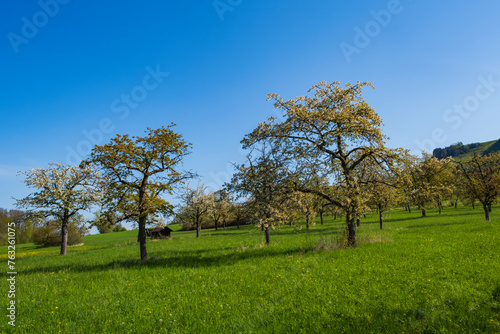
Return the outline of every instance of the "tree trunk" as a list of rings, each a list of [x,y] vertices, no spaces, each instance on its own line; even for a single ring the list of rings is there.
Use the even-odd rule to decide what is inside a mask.
[[[201,224],[199,220],[197,220],[196,227],[196,237],[198,238],[200,236],[201,228]]]
[[[306,215],[306,228],[309,229],[310,229],[310,220],[309,215]]]
[[[356,225],[359,227],[361,225],[361,221],[359,216],[357,216],[356,219]]]
[[[356,244],[356,228],[355,219],[356,221],[355,214],[354,216],[353,214],[351,219],[349,214],[345,217],[347,217],[347,240],[348,246],[355,246]]]
[[[457,209],[458,201],[457,199],[454,204],[454,208]]]
[[[492,205],[490,204],[488,204],[488,211],[491,212],[492,212]]]
[[[439,210],[439,215],[443,214],[442,213],[442,209],[440,205]]]
[[[225,229],[226,225],[225,219],[223,222],[223,229]]]
[[[141,261],[147,261],[146,239],[146,227],[145,229],[146,221],[146,217],[144,214],[140,214],[138,223],[139,227],[139,235],[140,251]]]
[[[411,207],[409,203],[407,207],[408,207],[408,212],[411,213]]]
[[[383,213],[382,206],[380,203],[378,209],[379,214],[380,228],[381,231],[383,228]]]
[[[483,204],[483,208],[485,213],[485,219],[486,221],[490,221],[490,216],[489,214],[490,212],[487,204]]]
[[[265,240],[266,240],[265,244],[268,245],[270,244],[270,226],[266,226],[265,229]]]
[[[337,212],[335,212],[334,215],[334,220],[338,219],[337,218]]]
[[[147,214],[143,211],[142,211],[145,206],[145,186],[147,183],[147,177],[145,177],[142,182],[142,185],[139,191],[139,214],[138,218],[139,232],[139,237],[140,251],[141,261],[143,262],[147,261],[146,238],[146,226]]]
[[[472,200],[472,208],[475,209],[475,200]]]
[[[218,221],[216,220],[214,220],[215,225],[215,229],[217,232],[218,228]]]
[[[323,224],[323,210],[320,210],[320,220],[322,226]]]
[[[421,209],[422,215],[422,217],[426,217],[426,209],[424,208],[425,209]]]
[[[61,230],[61,248],[60,255],[66,255],[67,249],[67,245],[69,225],[69,217],[66,216],[63,218]]]

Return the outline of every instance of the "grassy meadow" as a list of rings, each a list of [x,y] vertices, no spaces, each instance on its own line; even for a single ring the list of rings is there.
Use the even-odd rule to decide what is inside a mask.
[[[309,230],[286,226],[271,232],[271,246],[264,246],[264,233],[253,226],[202,231],[201,238],[195,238],[195,231],[173,231],[171,240],[147,241],[149,262],[140,264],[136,231],[131,231],[85,237],[84,245],[69,247],[67,256],[58,256],[59,248],[36,248],[33,244],[17,245],[16,333],[459,333],[500,333],[500,206],[494,206],[491,223],[484,222],[483,210],[460,207],[446,207],[442,215],[430,209],[427,218],[420,218],[420,211],[394,210],[386,215],[384,230],[380,231],[376,213],[368,214],[358,229],[359,247],[345,249],[341,247],[345,221],[328,217],[323,225],[317,224]],[[1,333],[14,332],[4,316],[0,328]],[[7,286],[4,278],[2,285],[2,305],[7,306]],[[6,256],[7,249],[4,245],[1,252],[7,272]]]

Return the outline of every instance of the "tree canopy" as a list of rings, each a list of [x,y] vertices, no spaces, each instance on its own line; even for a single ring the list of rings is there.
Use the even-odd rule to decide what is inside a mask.
[[[173,213],[173,206],[160,195],[165,194],[171,194],[175,186],[181,184],[186,178],[191,178],[193,174],[179,169],[184,157],[189,154],[192,145],[184,140],[181,135],[173,131],[174,123],[169,126],[153,129],[148,128],[144,137],[123,135],[118,135],[108,144],[94,147],[89,161],[101,167],[107,181],[105,202],[103,206],[109,210],[117,210],[121,215],[120,220],[131,220],[138,223],[141,261],[147,261],[145,226],[149,217],[159,213],[167,215]]]
[[[385,137],[382,133],[382,119],[365,101],[362,96],[362,88],[373,87],[371,83],[346,84],[343,88],[338,81],[330,84],[323,82],[311,87],[312,96],[301,96],[286,101],[277,94],[269,94],[268,99],[274,100],[274,106],[283,112],[283,121],[270,117],[250,133],[246,135],[242,141],[244,148],[249,148],[268,141],[276,149],[280,150],[285,157],[295,163],[296,171],[306,162],[321,167],[321,174],[330,181],[330,187],[312,187],[306,182],[301,182],[308,175],[301,174],[302,180],[296,178],[296,190],[321,196],[332,204],[342,208],[347,215],[347,228],[348,244],[355,245],[356,239],[355,218],[364,201],[361,189],[361,181],[355,171],[364,164],[373,164],[382,165],[387,157],[393,153],[385,147]]]
[[[489,156],[483,156],[475,155],[461,162],[457,162],[461,182],[461,186],[464,192],[468,193],[471,197],[480,201],[483,206],[486,221],[490,220],[489,212],[493,203],[500,195],[500,152]]]
[[[17,205],[35,212],[40,216],[45,217],[54,217],[61,225],[61,255],[65,255],[67,250],[68,228],[70,219],[76,215],[79,211],[88,209],[102,198],[99,189],[100,177],[92,165],[78,166],[65,166],[61,164],[50,164],[50,167],[45,169],[35,169],[19,173],[25,176],[24,182],[28,187],[37,189],[37,191],[22,199],[17,200]]]

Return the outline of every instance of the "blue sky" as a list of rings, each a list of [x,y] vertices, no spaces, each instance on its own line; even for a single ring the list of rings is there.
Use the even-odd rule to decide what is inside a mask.
[[[391,137],[388,146],[410,148],[416,153],[460,141],[465,143],[499,139],[500,79],[500,31],[498,27],[499,2],[491,0],[476,2],[397,0],[373,1],[253,1],[245,0],[195,1],[114,1],[41,0],[43,1],[4,2],[0,22],[0,54],[2,130],[0,134],[0,207],[13,208],[15,198],[25,197],[29,192],[16,171],[47,167],[50,162],[73,163],[89,151],[89,143],[105,144],[117,133],[141,136],[147,127],[157,128],[174,122],[178,124],[177,131],[193,144],[193,153],[186,159],[184,167],[198,172],[205,183],[215,188],[228,179],[232,171],[229,162],[244,159],[238,142],[260,122],[274,113],[272,102],[266,102],[266,94],[276,92],[288,99],[305,94],[312,85],[321,81],[338,81],[342,82],[371,81],[377,89],[365,92],[365,99],[384,119],[384,133]]]

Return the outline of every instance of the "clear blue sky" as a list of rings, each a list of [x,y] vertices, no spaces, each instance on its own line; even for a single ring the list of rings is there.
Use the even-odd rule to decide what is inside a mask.
[[[343,82],[370,81],[378,88],[365,94],[366,101],[383,117],[390,147],[406,147],[417,153],[423,148],[429,150],[459,141],[466,143],[499,139],[500,79],[500,33],[499,24],[500,2],[492,0],[474,2],[406,0],[396,1],[251,1],[247,0],[193,1],[94,1],[9,1],[2,4],[0,27],[0,55],[2,129],[0,133],[0,207],[13,208],[14,198],[21,198],[29,193],[16,171],[47,167],[50,162],[74,163],[79,156],[86,157],[88,137],[97,144],[104,144],[117,133],[139,135],[148,127],[155,128],[175,122],[178,131],[195,146],[184,167],[199,172],[204,182],[214,187],[227,180],[231,171],[229,161],[242,161],[239,141],[261,121],[274,113],[272,103],[266,101],[266,93],[276,92],[287,98],[305,94],[310,86],[321,81],[338,81]]]

